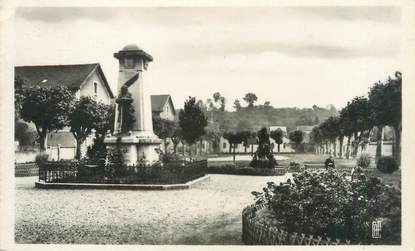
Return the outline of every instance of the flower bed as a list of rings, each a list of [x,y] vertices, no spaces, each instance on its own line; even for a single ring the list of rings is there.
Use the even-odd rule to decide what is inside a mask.
[[[400,191],[382,183],[376,178],[368,178],[361,176],[356,180],[345,179],[345,175],[335,170],[322,170],[313,172],[304,171],[293,175],[293,180],[289,180],[285,183],[276,184],[270,181],[262,192],[253,192],[257,205],[266,206],[271,213],[262,222],[289,233],[302,233],[306,235],[321,236],[322,239],[339,239],[341,243],[362,244],[401,244],[401,195]],[[382,221],[382,225],[380,234],[381,238],[373,238],[372,222]]]
[[[81,164],[75,161],[71,162],[46,162],[40,164],[39,175],[39,180],[49,183],[70,183],[125,184],[182,184],[206,175],[207,164],[206,160],[187,162],[173,162],[163,165],[154,165],[150,166],[146,165],[129,167],[126,166],[108,167],[97,165],[89,165]]]
[[[242,239],[245,244],[250,245],[337,245],[342,244],[339,239],[334,241],[329,238],[324,239],[320,236],[307,235],[302,233],[290,233],[282,229],[262,221],[257,215],[268,208],[263,204],[261,205],[252,205],[245,208],[242,213]],[[344,244],[351,244],[348,241]]]

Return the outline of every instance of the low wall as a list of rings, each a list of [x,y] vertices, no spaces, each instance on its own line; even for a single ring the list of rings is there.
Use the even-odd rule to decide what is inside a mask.
[[[243,175],[264,176],[281,176],[286,174],[288,168],[286,167],[270,168],[255,168],[247,167],[241,168],[233,166],[213,166],[213,165],[208,167],[207,172],[207,173],[214,174],[224,174]]]
[[[37,151],[15,151],[15,162],[20,164],[21,163],[27,163],[34,162],[37,154],[39,154],[39,152]]]
[[[38,165],[37,167],[36,163],[16,163],[15,166],[15,177],[23,177],[34,176],[38,176],[39,170]]]
[[[338,240],[334,241],[329,238],[324,239],[319,236],[308,235],[295,233],[290,233],[286,231],[280,229],[276,227],[269,226],[265,224],[258,222],[255,217],[257,212],[264,209],[266,207],[263,205],[253,205],[245,208],[242,212],[242,239],[245,244],[250,245],[339,245],[350,244],[350,242],[342,243]]]

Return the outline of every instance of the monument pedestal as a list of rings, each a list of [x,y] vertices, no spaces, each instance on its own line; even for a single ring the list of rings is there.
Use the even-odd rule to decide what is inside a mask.
[[[161,141],[158,137],[151,132],[134,132],[130,135],[116,136],[112,135],[106,137],[104,141],[108,149],[114,149],[118,146],[120,147],[123,154],[124,164],[128,166],[134,166],[143,161],[147,164],[152,164],[160,159],[156,149],[159,148]]]

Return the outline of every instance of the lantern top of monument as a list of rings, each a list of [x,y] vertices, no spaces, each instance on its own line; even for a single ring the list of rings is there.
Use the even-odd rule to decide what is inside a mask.
[[[149,62],[153,61],[153,57],[149,54],[147,53],[137,45],[135,44],[131,44],[124,46],[119,52],[115,53],[114,52],[114,57],[118,59],[128,56],[139,56],[143,57]]]
[[[134,44],[131,44],[124,46],[122,50],[123,51],[133,51],[142,50],[138,45]]]

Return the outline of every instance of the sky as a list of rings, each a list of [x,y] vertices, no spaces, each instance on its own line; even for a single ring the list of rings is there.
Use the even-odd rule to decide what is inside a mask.
[[[100,7],[23,7],[16,9],[15,22],[15,65],[38,65],[100,63],[113,91],[117,93],[118,63],[113,54],[128,44],[136,44],[155,58],[144,75],[144,89],[149,94],[171,94],[176,108],[181,108],[188,97],[193,96],[204,101],[218,91],[226,98],[226,110],[233,110],[233,101],[238,98],[245,105],[242,99],[247,92],[254,92],[258,97],[258,105],[268,101],[275,107],[311,107],[315,105],[324,107],[331,103],[339,109],[355,96],[366,95],[372,84],[385,79],[401,68],[401,13],[399,7],[315,7],[132,7],[128,8]]]

